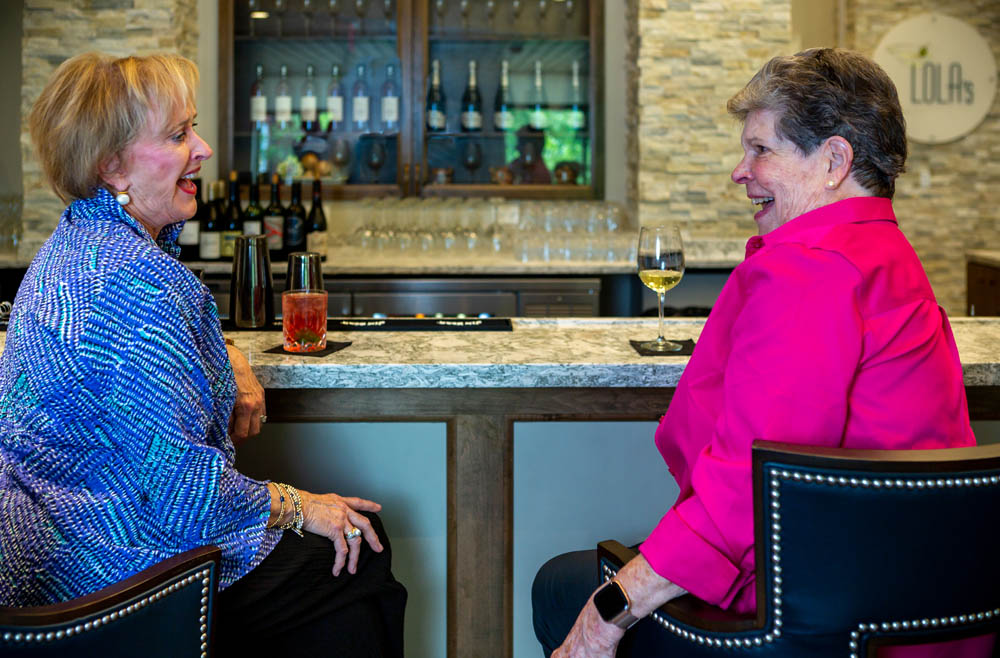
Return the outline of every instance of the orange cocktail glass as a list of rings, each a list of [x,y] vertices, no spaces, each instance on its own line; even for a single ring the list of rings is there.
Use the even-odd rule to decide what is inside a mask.
[[[324,349],[326,345],[327,311],[327,292],[320,290],[290,290],[282,293],[282,304],[284,344],[284,350],[290,352],[310,352]]]

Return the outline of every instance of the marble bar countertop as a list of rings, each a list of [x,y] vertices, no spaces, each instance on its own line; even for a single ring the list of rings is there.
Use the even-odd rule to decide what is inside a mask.
[[[263,353],[282,342],[281,332],[232,332],[227,334],[248,357],[261,384],[266,388],[394,388],[675,387],[689,357],[642,357],[631,348],[629,339],[651,339],[656,337],[657,321],[641,318],[596,318],[592,319],[513,319],[513,332],[404,332],[374,331],[331,332],[328,341],[353,342],[348,348],[322,357]],[[1000,319],[956,318],[951,321],[962,362],[965,386],[1000,386]],[[666,338],[698,340],[705,319],[667,319],[665,332]]]
[[[510,250],[496,254],[484,252],[424,253],[415,250],[399,251],[379,251],[357,247],[331,247],[323,267],[326,274],[371,276],[404,275],[419,276],[454,275],[535,275],[596,276],[614,274],[634,274],[637,268],[634,258],[571,260],[552,258],[548,260],[524,260]],[[687,269],[731,269],[744,260],[746,239],[714,238],[690,239],[685,246]],[[27,268],[41,244],[21,244],[16,253],[0,253],[0,268]],[[208,274],[230,274],[233,266],[229,261],[202,262],[194,261],[188,266],[204,270]],[[285,262],[272,263],[272,272],[283,273],[286,268]]]
[[[1000,268],[1000,250],[993,250],[982,249],[978,250],[970,250],[966,252],[966,257],[968,262],[976,263],[982,265]]]

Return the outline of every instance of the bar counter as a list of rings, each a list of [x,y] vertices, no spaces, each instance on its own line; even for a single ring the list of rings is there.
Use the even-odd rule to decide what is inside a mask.
[[[411,332],[359,331],[330,333],[328,341],[352,341],[351,347],[321,358],[262,352],[282,341],[279,332],[235,332],[228,334],[247,355],[266,392],[269,420],[280,422],[433,421],[447,426],[447,636],[448,656],[512,656],[513,472],[513,434],[516,421],[577,421],[656,420],[665,411],[688,357],[639,357],[627,340],[656,337],[655,319],[598,319],[514,319],[511,332]],[[955,318],[952,323],[962,361],[972,418],[1000,420],[1000,318]],[[667,320],[666,337],[698,339],[704,319]]]

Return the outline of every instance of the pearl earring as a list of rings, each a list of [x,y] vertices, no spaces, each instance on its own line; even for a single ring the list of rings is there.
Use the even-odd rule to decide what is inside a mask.
[[[832,180],[830,180],[826,182],[827,187],[832,188],[836,185],[836,182]]]
[[[116,202],[120,204],[121,206],[125,206],[129,204],[131,200],[130,197],[126,191],[124,191],[117,194],[115,198]]]

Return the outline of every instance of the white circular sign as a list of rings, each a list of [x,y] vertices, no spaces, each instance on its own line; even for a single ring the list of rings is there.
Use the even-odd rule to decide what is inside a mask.
[[[895,25],[882,39],[874,53],[874,59],[885,70],[895,83],[906,122],[908,136],[915,141],[936,144],[955,140],[969,133],[979,125],[993,106],[997,85],[997,67],[993,53],[988,43],[973,27],[962,21],[945,15],[929,13],[909,18]]]

